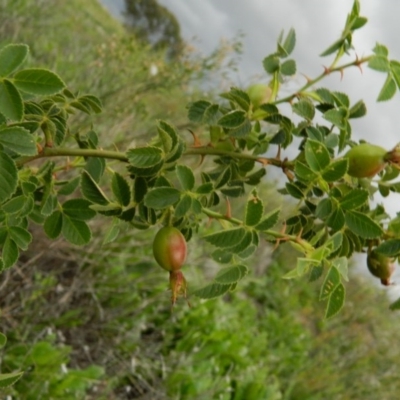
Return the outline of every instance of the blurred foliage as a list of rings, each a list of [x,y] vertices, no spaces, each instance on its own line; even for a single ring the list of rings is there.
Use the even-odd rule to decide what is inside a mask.
[[[159,4],[157,0],[125,0],[126,10],[125,12],[126,22],[129,28],[132,29],[136,37],[147,43],[151,43],[154,49],[167,49],[167,54],[171,57],[177,56],[182,51],[183,43],[180,33],[180,26],[175,16],[165,7]]]
[[[388,311],[386,293],[373,289],[363,277],[353,277],[347,288],[347,305],[338,318],[328,322],[321,322],[324,307],[317,302],[315,288],[304,282],[284,281],[279,278],[293,267],[294,256],[285,248],[272,254],[268,247],[250,259],[255,269],[239,291],[211,301],[197,301],[190,310],[182,301],[171,316],[165,284],[165,272],[156,267],[149,252],[150,232],[126,232],[114,243],[102,247],[102,223],[100,219],[97,239],[83,251],[72,248],[60,241],[50,242],[37,231],[33,232],[34,244],[18,265],[0,276],[0,330],[8,336],[7,344],[0,354],[1,373],[24,369],[26,373],[15,386],[4,390],[0,397],[16,399],[70,399],[269,400],[370,399],[391,400],[397,398],[400,387],[397,377],[400,361],[400,348],[395,340],[399,329],[398,314]],[[206,62],[185,64],[179,69],[176,64],[166,63],[164,53],[150,52],[149,47],[135,41],[93,1],[72,0],[61,4],[55,0],[0,0],[0,42],[27,42],[32,48],[32,63],[54,68],[78,89],[91,91],[103,98],[106,112],[96,120],[104,139],[126,141],[129,132],[142,141],[154,127],[154,117],[173,119],[177,125],[186,123],[186,112],[182,105],[190,99],[189,84],[207,70],[212,72],[221,63]],[[214,275],[213,264],[205,263],[205,243],[191,242],[189,264],[202,266],[186,268],[192,282],[205,281],[204,275]],[[273,188],[263,188],[262,195],[275,202]],[[158,66],[160,73],[152,77],[149,72],[152,63]],[[115,120],[124,121],[114,127]]]

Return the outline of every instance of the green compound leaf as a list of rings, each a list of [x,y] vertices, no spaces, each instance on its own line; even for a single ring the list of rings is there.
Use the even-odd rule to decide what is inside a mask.
[[[336,267],[332,266],[329,270],[328,273],[325,278],[323,285],[322,285],[320,294],[319,299],[322,300],[326,299],[326,298],[330,297],[336,287],[341,283],[340,274]]]
[[[345,158],[340,160],[336,160],[332,162],[323,170],[321,174],[323,179],[327,182],[334,182],[340,179],[346,174],[348,167],[348,160],[349,159]]]
[[[68,215],[63,214],[62,223],[62,233],[66,240],[73,244],[78,245],[84,245],[90,242],[91,236],[91,232],[89,226],[85,222],[70,218]]]
[[[111,185],[112,191],[115,197],[119,204],[123,206],[127,206],[130,204],[131,198],[131,192],[130,187],[127,181],[123,176],[116,172],[113,175]]]
[[[97,184],[89,174],[89,173],[83,170],[81,177],[81,191],[84,197],[90,201],[97,204],[104,205],[110,204],[107,198],[103,192]]]
[[[195,290],[192,294],[202,299],[210,299],[215,298],[221,296],[231,290],[232,285],[228,284],[227,285],[218,283],[212,283],[208,285],[207,285],[202,288]]]
[[[388,257],[397,257],[400,253],[400,239],[389,239],[379,245],[375,250],[376,253],[382,254]]]
[[[225,128],[229,128],[231,129],[240,127],[246,120],[246,114],[244,111],[240,110],[235,110],[230,112],[229,112],[219,119],[217,123],[221,126]]]
[[[11,74],[19,67],[23,64],[26,59],[29,52],[29,47],[24,44],[9,44],[0,50],[0,77],[6,77]]]
[[[339,285],[337,285],[329,297],[326,310],[325,316],[326,320],[332,317],[338,313],[342,308],[344,304],[345,298],[345,290],[344,286],[341,282]]]
[[[224,268],[219,271],[216,276],[214,280],[218,283],[220,284],[227,285],[235,283],[242,279],[248,272],[248,268],[244,265],[240,264],[229,267]]]
[[[329,153],[326,147],[320,142],[314,140],[308,139],[305,146],[305,156],[307,163],[311,169],[315,172],[319,172],[323,170],[328,166],[330,162],[330,158]]]
[[[37,149],[35,141],[33,135],[27,130],[21,127],[16,126],[0,129],[0,144],[1,144],[8,149],[18,154],[31,156],[37,154]]]
[[[0,203],[2,203],[6,200],[11,197],[11,196],[15,191],[17,187],[18,177],[17,173],[17,169],[14,162],[8,155],[3,152],[0,152]]]
[[[176,169],[177,176],[182,187],[184,191],[191,191],[193,188],[195,184],[195,178],[193,173],[191,169],[188,167],[184,165],[178,165],[177,164]]]
[[[14,372],[12,373],[0,374],[0,388],[5,388],[14,384],[21,378],[24,373],[25,372]]]
[[[213,233],[204,237],[206,241],[219,248],[227,248],[235,246],[239,244],[243,239],[246,233],[245,229],[241,228],[236,228],[232,229],[219,232]]]
[[[357,189],[353,189],[342,198],[339,203],[342,209],[347,210],[353,210],[358,208],[365,204],[368,200],[369,194],[366,190],[355,188]]]
[[[148,207],[156,209],[163,209],[176,203],[180,200],[180,191],[174,188],[170,187],[158,187],[151,190],[145,195],[144,200],[144,204]]]
[[[356,211],[348,211],[345,215],[345,222],[346,224],[352,232],[361,237],[367,239],[371,239],[379,237],[383,232],[382,227],[368,216],[360,212]]]
[[[30,93],[36,95],[52,95],[57,93],[64,89],[66,85],[58,75],[51,71],[44,69],[26,69],[16,73],[13,78],[13,82],[17,88],[25,92]]]
[[[255,191],[254,189],[246,204],[245,217],[245,224],[248,226],[253,226],[257,225],[260,221],[263,215],[264,207],[262,200],[258,197],[256,189]]]

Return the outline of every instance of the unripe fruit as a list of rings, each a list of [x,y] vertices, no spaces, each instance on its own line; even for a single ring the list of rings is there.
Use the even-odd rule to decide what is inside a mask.
[[[270,100],[272,92],[271,88],[267,85],[263,84],[252,84],[247,90],[247,92],[250,98],[251,102],[253,106],[253,110],[259,107],[261,104],[266,103]]]
[[[168,271],[178,271],[182,266],[186,259],[187,247],[185,239],[181,232],[175,227],[162,227],[157,233],[153,242],[153,255],[158,264],[164,269]]]
[[[362,178],[372,177],[384,169],[388,161],[386,157],[387,151],[383,148],[379,146],[367,143],[363,143],[353,147],[345,155],[349,162],[348,174],[353,177]]]
[[[394,271],[395,267],[394,263],[394,259],[387,257],[372,250],[368,253],[367,260],[367,265],[369,270],[372,275],[380,279],[382,284],[386,286],[391,285],[390,278]]]

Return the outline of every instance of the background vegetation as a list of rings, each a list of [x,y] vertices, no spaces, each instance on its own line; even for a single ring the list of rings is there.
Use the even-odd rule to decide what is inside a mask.
[[[8,341],[0,356],[1,372],[25,370],[24,376],[15,386],[4,391],[1,398],[24,399],[203,399],[241,400],[316,399],[395,399],[399,390],[400,348],[396,339],[400,325],[397,314],[389,310],[385,292],[372,286],[361,276],[355,276],[347,286],[347,301],[344,311],[332,321],[323,322],[323,310],[316,301],[318,294],[308,283],[282,281],[281,276],[293,267],[293,260],[287,248],[273,253],[268,244],[252,258],[253,270],[237,291],[222,298],[205,302],[193,299],[191,310],[181,301],[171,315],[165,272],[155,265],[150,250],[152,232],[125,230],[114,244],[102,245],[107,227],[99,220],[95,227],[96,235],[91,245],[83,249],[73,248],[60,241],[50,243],[39,231],[34,233],[35,242],[16,267],[0,275],[0,330],[7,335]],[[145,142],[148,134],[154,130],[156,118],[166,119],[181,129],[189,128],[185,106],[196,94],[204,80],[217,80],[224,72],[226,49],[222,49],[204,60],[185,49],[173,57],[135,37],[110,17],[95,0],[61,2],[54,0],[0,0],[0,45],[12,42],[26,42],[31,48],[30,64],[53,69],[75,90],[94,93],[103,100],[105,112],[94,119],[77,120],[75,125],[86,127],[94,123],[103,143],[122,145]],[[202,241],[190,242],[190,254],[185,274],[191,284],[197,285],[214,273],[214,266],[204,255],[210,250]],[[261,194],[271,199],[271,208],[281,200],[275,190],[266,183]]]

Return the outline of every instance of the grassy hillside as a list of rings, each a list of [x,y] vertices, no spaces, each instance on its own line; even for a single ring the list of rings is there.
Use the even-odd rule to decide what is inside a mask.
[[[104,228],[100,219],[95,228],[97,234],[89,247],[78,249],[59,241],[50,243],[38,229],[34,231],[34,243],[16,267],[0,275],[0,330],[8,336],[7,346],[0,355],[0,366],[3,373],[20,369],[27,372],[13,388],[5,389],[0,397],[25,400],[36,399],[249,400],[306,400],[345,399],[390,400],[398,397],[400,383],[397,378],[400,365],[400,348],[396,340],[399,327],[398,314],[389,311],[385,291],[372,287],[361,277],[354,277],[346,287],[348,299],[344,311],[332,321],[323,321],[323,307],[318,302],[318,285],[281,280],[281,276],[293,266],[293,254],[286,248],[272,253],[268,244],[252,258],[253,271],[236,291],[223,298],[206,302],[192,299],[192,309],[180,301],[171,315],[165,273],[154,264],[150,248],[153,232],[126,229],[114,243],[102,247]],[[159,117],[183,129],[187,124],[185,104],[196,95],[195,86],[202,74],[213,76],[213,71],[202,70],[203,61],[195,58],[166,63],[163,53],[152,52],[126,33],[95,0],[72,0],[63,2],[54,0],[0,0],[0,43],[23,42],[31,46],[30,64],[55,69],[73,90],[93,93],[103,100],[105,111],[100,117],[76,121],[76,126],[88,129],[94,125],[106,147],[115,142],[120,147],[145,141]],[[207,255],[209,248],[199,239],[191,242],[187,273],[191,285],[199,284],[215,271]],[[278,202],[274,189],[266,184],[262,193],[271,203]],[[151,66],[157,66],[158,74],[150,74]]]

